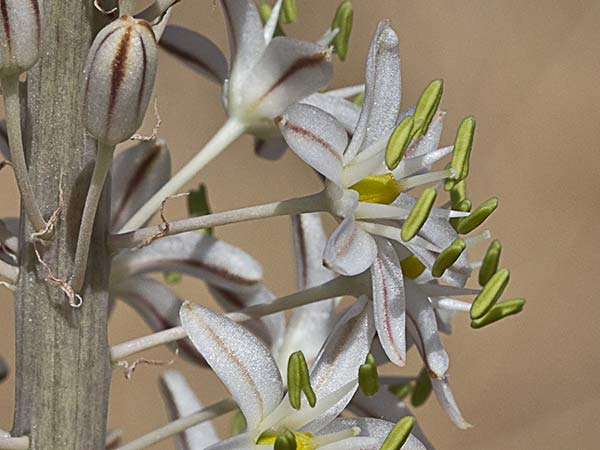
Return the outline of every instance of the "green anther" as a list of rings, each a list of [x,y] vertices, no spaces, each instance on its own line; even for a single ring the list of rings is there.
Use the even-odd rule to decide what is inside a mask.
[[[297,6],[295,0],[283,0],[281,18],[282,22],[287,24],[297,22]]]
[[[263,1],[258,5],[258,9],[263,25],[265,25],[270,17],[272,13],[272,7],[267,2]],[[273,36],[286,36],[282,29],[279,23],[276,26]]]
[[[473,302],[470,311],[470,316],[472,320],[480,319],[489,312],[501,296],[509,281],[510,276],[509,269],[504,268],[497,271],[484,286]]]
[[[317,400],[316,395],[311,385],[309,369],[304,356],[300,350],[298,358],[300,370],[300,381],[302,389],[309,404],[313,408],[315,407]]]
[[[498,200],[496,197],[492,197],[480,205],[468,216],[461,219],[456,228],[458,233],[463,234],[469,233],[480,225],[491,215],[498,205]]]
[[[472,148],[473,141],[476,124],[475,119],[471,116],[467,116],[461,123],[458,129],[454,145],[451,167],[455,169],[456,175],[453,183],[447,183],[444,188],[447,190],[452,188],[456,182],[463,180],[468,176],[469,170],[469,160]]]
[[[407,383],[398,383],[400,384],[395,384],[388,387],[388,390],[396,396],[399,400],[403,400],[412,392],[412,388],[411,384]]]
[[[478,279],[480,285],[484,286],[497,271],[498,269],[501,252],[502,247],[500,241],[494,239],[489,246],[483,259],[482,264],[479,270],[479,274]]]
[[[466,199],[466,180],[462,180],[454,184],[450,191],[450,195],[451,205],[454,210],[460,205],[462,201]]]
[[[426,267],[416,256],[412,255],[400,261],[401,268],[403,273],[404,277],[411,279],[415,279],[422,274]]]
[[[438,79],[431,82],[429,84],[424,90],[417,104],[414,115],[415,120],[415,124],[418,124],[418,131],[421,135],[425,135],[438,108],[440,103],[443,91],[443,80]]]
[[[414,387],[412,392],[411,399],[411,404],[416,407],[423,405],[429,397],[432,391],[432,387],[430,378],[426,368],[424,367],[420,372],[418,376]]]
[[[393,170],[397,167],[403,157],[410,142],[410,135],[414,124],[414,120],[412,116],[407,116],[396,126],[387,144],[385,156],[385,161],[388,169]]]
[[[299,351],[292,354],[289,358],[287,370],[287,381],[290,405],[298,411],[301,407],[301,394],[303,391],[311,408],[316,405],[316,396],[310,383],[310,377],[307,364],[303,352]]]
[[[454,264],[461,254],[465,250],[466,246],[465,242],[461,239],[456,239],[452,244],[441,252],[436,259],[432,267],[432,275],[437,278],[442,276],[447,269]]]
[[[352,99],[352,103],[356,104],[357,106],[362,107],[364,104],[365,92],[363,91],[355,95]]]
[[[164,272],[163,275],[165,282],[170,285],[174,285],[180,283],[183,277],[182,274],[175,272]]]
[[[515,299],[507,300],[497,304],[484,316],[478,319],[471,321],[471,327],[477,329],[486,326],[502,319],[508,316],[517,314],[517,313],[521,312],[527,300],[520,298]]]
[[[403,241],[410,241],[419,231],[427,219],[430,213],[436,198],[437,194],[436,190],[433,188],[429,188],[423,191],[423,192],[410,212],[401,229],[401,237]]]
[[[453,207],[454,210],[462,212],[470,212],[472,208],[472,203],[469,199],[465,199],[459,203],[456,207]],[[453,218],[449,220],[449,222],[454,228],[456,230],[463,219],[464,218]]]
[[[406,416],[399,421],[388,435],[379,450],[400,450],[408,438],[410,434],[415,423],[414,417],[410,416]]]
[[[232,437],[242,433],[246,431],[247,425],[243,412],[239,411],[233,415],[231,426],[231,431]]]
[[[274,446],[274,450],[296,450],[297,446],[296,439],[294,433],[289,430],[287,430],[278,436],[275,441]]]
[[[208,200],[208,196],[207,189],[205,184],[200,184],[198,190],[191,190],[187,198],[188,214],[189,212],[190,217],[196,217],[211,214],[211,209]],[[213,229],[211,228],[200,230],[204,233],[211,235],[213,234]]]
[[[379,388],[379,382],[378,378],[377,365],[374,357],[370,354],[368,354],[365,363],[359,367],[359,386],[364,394],[369,397],[374,395],[378,392]]]
[[[341,62],[345,60],[348,52],[349,41],[353,23],[353,8],[350,0],[344,0],[338,7],[332,23],[331,29],[333,30],[337,28],[339,31],[333,41],[333,46]]]

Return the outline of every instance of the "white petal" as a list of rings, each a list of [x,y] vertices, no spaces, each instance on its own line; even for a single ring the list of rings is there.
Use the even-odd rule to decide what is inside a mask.
[[[400,366],[404,366],[406,361],[405,314],[405,297],[403,275],[398,258],[391,243],[383,238],[376,238],[378,254],[371,268],[371,276],[373,288],[373,303],[375,323],[380,342],[391,362]]]
[[[400,107],[401,89],[400,60],[398,38],[395,32],[391,29],[389,21],[380,21],[377,30],[371,44],[368,57],[365,84],[365,97],[362,112],[352,140],[349,147],[344,156],[346,160],[350,160],[362,150],[372,143],[390,133],[394,128]]]
[[[179,316],[179,311],[183,302],[174,292],[158,281],[140,276],[133,276],[118,284],[111,286],[111,293],[122,299],[137,312],[153,331],[157,332],[172,328],[180,325]],[[198,364],[205,365],[205,361],[187,338],[169,346],[173,350],[178,349],[183,357]]]
[[[261,58],[253,69],[244,80],[242,86],[237,94],[242,99],[241,104],[251,107],[251,113],[260,117],[273,119],[284,112],[288,106],[314,93],[327,85],[332,76],[332,66],[330,53],[324,48],[319,45],[286,37],[277,37],[271,41]]]
[[[248,432],[226,439],[211,446],[207,448],[202,446],[199,450],[205,449],[208,450],[255,450],[256,448]],[[190,450],[196,450],[195,448]]]
[[[111,204],[111,230],[119,230],[171,177],[171,162],[169,150],[164,140],[160,140],[140,143],[118,154],[112,163]]]
[[[277,122],[284,138],[292,150],[304,161],[321,174],[338,185],[341,183],[342,169],[342,154],[346,147],[348,140],[346,131],[333,116],[313,106],[302,104],[296,104],[288,108],[285,113]]]
[[[237,292],[209,286],[209,289],[222,308],[227,312],[237,311],[246,307],[258,304],[270,303],[277,297],[262,284],[253,292]],[[244,321],[242,325],[247,328],[254,334],[265,342],[272,349],[280,347],[285,331],[285,317],[284,313],[278,313],[251,320]]]
[[[283,387],[279,370],[269,352],[260,341],[240,325],[223,316],[200,306],[187,303],[182,306],[180,314],[182,324],[193,343],[225,385],[245,416],[249,429],[254,429],[260,421],[275,409],[280,402],[283,395]]]
[[[416,331],[416,336],[412,335],[429,370],[435,374],[438,378],[443,378],[448,370],[449,362],[448,355],[442,346],[438,332],[436,316],[432,306],[429,300],[416,284],[410,280],[405,280],[406,296],[407,323],[410,323],[409,330]]]
[[[335,300],[326,300],[295,309],[289,321],[282,349],[277,357],[279,368],[284,368],[289,356],[294,352],[299,350],[303,352],[309,366],[313,363],[319,351],[333,327]],[[326,238],[321,221],[320,214],[314,213],[292,216],[292,234],[296,259],[297,286],[299,291],[322,284],[332,279],[334,274],[323,266],[322,257],[326,242]]]
[[[384,420],[376,420],[374,425],[392,423],[392,425],[404,417],[413,415],[403,402],[387,389],[387,386],[382,386],[378,392],[372,397],[367,397],[358,390],[348,407],[351,411],[358,416],[365,417],[371,417]],[[433,450],[433,447],[425,437],[417,422],[415,424],[411,433],[429,450]],[[385,431],[385,426],[380,426],[369,432],[371,426],[358,425],[363,431],[375,436],[378,432],[388,434],[389,430]],[[370,425],[373,419],[362,419]],[[334,423],[340,420],[348,420],[346,419],[336,419]]]
[[[200,34],[186,28],[169,24],[166,28],[160,41],[160,46],[169,53],[177,58],[197,72],[222,85],[228,74],[228,66],[225,57],[221,51],[211,40]]]
[[[239,95],[241,84],[251,70],[258,61],[264,50],[266,45],[263,35],[263,26],[257,9],[253,0],[222,0],[221,2],[228,27],[229,41],[231,52],[231,58],[230,87],[232,95]]]
[[[173,370],[167,370],[162,374],[160,382],[161,389],[169,414],[171,421],[180,418],[201,410],[203,406],[196,396],[185,378],[180,372]],[[211,421],[207,421],[188,429],[179,435],[177,439],[177,450],[201,450],[219,441],[219,438]]]
[[[317,449],[321,450],[379,450],[382,443],[381,439],[370,437],[351,437],[343,440],[328,444]]]
[[[288,146],[284,139],[280,137],[275,137],[277,138],[261,139],[255,138],[255,152],[258,156],[268,160],[277,160],[281,158],[285,152]]]
[[[304,99],[300,102],[302,103],[314,106],[328,113],[337,119],[343,126],[349,134],[352,134],[358,122],[361,110],[359,106],[341,97],[333,95],[316,93]]]
[[[353,380],[356,380],[356,386],[333,407],[309,425],[311,431],[316,431],[329,423],[344,409],[351,399],[358,385],[358,367],[363,364],[371,346],[375,330],[372,319],[371,305],[364,296],[355,302],[341,317],[324,346],[311,370],[311,382],[317,398],[317,404],[321,398],[334,392]]]
[[[215,286],[231,290],[252,292],[256,289],[262,277],[262,270],[257,261],[240,249],[208,235],[195,232],[189,232],[159,239],[139,250],[128,250],[123,252],[116,257],[113,265],[112,276],[115,281],[121,280],[130,275],[151,272],[179,272],[199,278]]]
[[[331,269],[342,275],[350,276],[359,274],[367,270],[373,263],[377,254],[377,246],[372,236],[360,228],[356,223],[353,216],[347,216],[331,235],[327,244],[324,254],[324,264]]]
[[[463,417],[454,398],[447,379],[448,378],[440,379],[431,378],[432,388],[440,404],[454,424],[461,429],[466,429],[472,427]]]

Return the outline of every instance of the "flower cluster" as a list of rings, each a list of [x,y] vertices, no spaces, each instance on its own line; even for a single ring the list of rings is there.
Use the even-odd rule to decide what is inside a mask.
[[[86,72],[86,122],[88,131],[98,142],[98,156],[81,226],[75,266],[85,269],[95,212],[107,173],[111,170],[112,234],[109,244],[115,253],[110,280],[111,301],[124,300],[144,318],[155,334],[113,348],[114,363],[150,346],[178,341],[177,349],[188,359],[213,370],[229,390],[232,398],[204,409],[180,373],[166,370],[161,383],[181,448],[226,450],[264,448],[284,450],[432,449],[403,400],[409,395],[414,406],[420,406],[433,391],[441,407],[459,428],[468,428],[448,383],[449,358],[439,334],[451,332],[451,320],[456,313],[469,313],[473,328],[479,328],[521,311],[525,300],[515,299],[497,303],[508,283],[509,271],[499,267],[501,245],[494,239],[482,261],[470,262],[468,248],[490,238],[490,231],[475,232],[498,205],[494,197],[473,210],[465,188],[476,122],[471,116],[463,119],[452,145],[439,146],[446,112],[440,109],[443,81],[431,81],[413,107],[402,109],[399,40],[389,21],[379,22],[367,56],[364,84],[335,90],[327,89],[333,75],[332,57],[346,58],[352,21],[352,3],[344,0],[337,10],[331,28],[313,43],[285,36],[284,24],[296,20],[296,2],[284,0],[257,5],[251,0],[221,0],[229,32],[231,52],[229,63],[215,44],[201,34],[167,23],[173,2],[158,1],[136,17],[122,14],[101,31],[90,51]],[[211,213],[204,188],[189,195],[190,217],[152,227],[144,227],[159,207],[244,132],[255,136],[257,154],[275,159],[288,147],[323,178],[323,190],[312,195],[231,211]],[[149,139],[113,156],[114,146],[130,138],[138,130],[149,103],[156,72],[158,45],[219,85],[228,121],[187,166],[172,178],[169,149],[162,139]],[[263,282],[261,265],[244,251],[212,235],[216,226],[283,215],[291,217],[298,291],[278,299]],[[204,280],[224,312],[216,312],[179,298],[170,285],[181,273]],[[33,43],[23,43],[24,57],[0,55],[4,81],[34,63]],[[422,360],[411,377],[378,377],[378,366],[388,363],[405,367],[409,348],[414,347]],[[15,221],[5,220],[0,228],[0,256],[7,266],[15,266]],[[241,412],[234,435],[221,441],[209,420],[235,408]],[[165,437],[164,433],[151,434],[123,448],[140,449]],[[80,291],[86,273],[79,270],[69,281],[73,294]],[[329,214],[338,225],[328,237],[324,230],[320,214]],[[6,159],[15,158],[15,138],[10,138],[11,152],[2,144]],[[33,9],[25,9],[18,19],[34,21]],[[354,297],[349,307],[340,311],[342,296]],[[444,169],[434,171],[433,167],[447,156],[450,160]],[[479,288],[467,284],[477,268]],[[166,284],[148,276],[152,273],[165,273]],[[448,202],[437,201],[447,191]]]

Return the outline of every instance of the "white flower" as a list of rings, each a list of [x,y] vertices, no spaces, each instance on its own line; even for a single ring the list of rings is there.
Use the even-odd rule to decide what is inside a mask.
[[[202,307],[185,304],[181,310],[181,322],[193,343],[229,390],[245,417],[248,427],[247,432],[211,446],[210,450],[271,448],[277,436],[290,431],[295,437],[298,450],[338,450],[379,449],[386,435],[393,428],[393,423],[374,419],[353,418],[349,419],[337,418],[349,402],[357,388],[357,369],[368,352],[374,332],[366,299],[362,299],[353,305],[339,321],[310,372],[311,383],[318,400],[313,409],[305,401],[298,412],[292,408],[286,395],[278,367],[267,349],[243,327],[225,317]],[[407,449],[424,449],[423,445],[412,435],[402,448]]]

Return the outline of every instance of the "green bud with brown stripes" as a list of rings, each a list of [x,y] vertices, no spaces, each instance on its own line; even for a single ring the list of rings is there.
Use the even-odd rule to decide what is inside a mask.
[[[0,74],[4,76],[17,75],[26,71],[36,63],[39,57],[40,35],[41,31],[40,8],[38,0],[0,0]]]
[[[87,129],[96,139],[104,144],[113,146],[130,138],[142,124],[152,93],[157,67],[157,45],[154,33],[149,23],[144,20],[123,16],[108,25],[99,32],[91,47],[85,69],[86,80],[85,93],[85,121]]]

